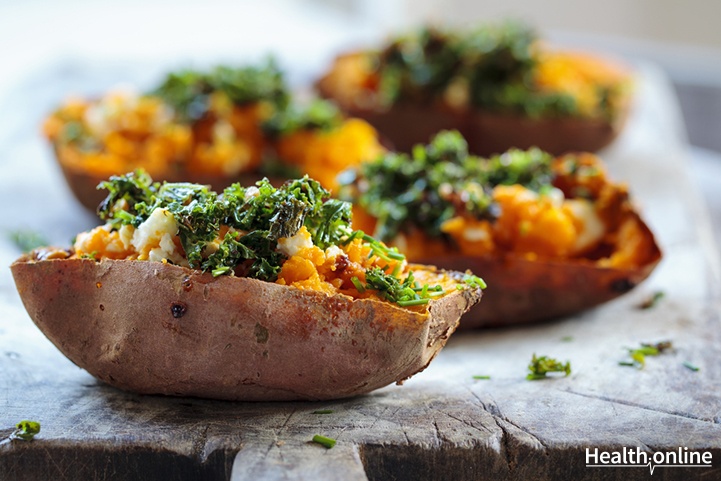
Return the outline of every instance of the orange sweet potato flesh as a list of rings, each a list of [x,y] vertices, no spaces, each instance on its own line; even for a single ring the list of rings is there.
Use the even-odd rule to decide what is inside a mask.
[[[387,110],[359,106],[347,93],[340,92],[338,83],[342,80],[332,70],[315,84],[322,97],[335,100],[348,115],[363,119],[377,129],[380,135],[390,143],[393,149],[409,153],[414,145],[426,142],[441,130],[458,130],[466,140],[471,153],[482,156],[488,156],[504,152],[511,148],[527,149],[534,146],[554,155],[559,155],[573,151],[595,152],[608,145],[618,136],[626,122],[629,110],[629,99],[619,107],[619,113],[613,121],[596,118],[585,118],[579,117],[534,119],[526,116],[491,112],[480,109],[454,110],[439,104],[424,105],[405,102],[396,103]],[[336,64],[363,58],[363,51],[338,56]]]
[[[58,163],[65,179],[72,193],[83,206],[89,210],[95,212],[99,204],[104,200],[108,193],[106,189],[96,189],[100,183],[108,180],[109,176],[90,173],[86,171],[70,167],[59,161]],[[248,172],[233,176],[187,173],[174,173],[171,172],[158,176],[154,180],[172,182],[187,182],[212,186],[213,190],[220,191],[234,183],[239,182],[243,185],[251,185],[265,177],[256,172]],[[277,179],[269,179],[275,183],[283,183]]]
[[[650,230],[635,213],[634,218],[638,221],[646,249],[639,265],[630,267],[603,267],[588,259],[542,259],[530,260],[520,255],[511,253],[477,256],[450,253],[414,261],[423,263],[427,262],[444,269],[467,269],[482,276],[487,283],[483,304],[475,306],[464,316],[459,329],[485,327],[504,327],[553,319],[577,313],[611,300],[629,291],[648,277],[661,260],[662,254]]]
[[[414,309],[404,309],[390,303],[341,295],[332,296],[247,278],[218,277],[167,264],[124,260],[61,259],[57,251],[46,261],[37,251],[19,259],[11,267],[20,296],[33,321],[64,355],[96,378],[121,389],[146,394],[159,394],[245,401],[325,400],[359,395],[409,377],[427,367],[457,326],[460,316],[481,299],[480,289],[464,289]]]

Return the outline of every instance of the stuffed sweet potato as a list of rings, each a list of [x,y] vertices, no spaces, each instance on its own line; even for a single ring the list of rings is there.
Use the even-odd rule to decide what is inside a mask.
[[[219,67],[207,73],[192,71],[172,73],[154,90],[142,96],[127,90],[112,91],[95,100],[70,99],[45,120],[43,131],[51,142],[57,159],[71,190],[84,206],[93,210],[105,196],[96,186],[109,177],[142,168],[155,178],[171,182],[186,181],[210,185],[219,191],[237,181],[247,186],[266,176],[285,180],[306,172],[330,190],[338,172],[363,160],[374,158],[383,150],[372,127],[360,119],[345,119],[331,102],[318,100],[302,107],[291,98],[280,71],[271,63],[265,66],[238,68]]]
[[[36,325],[72,361],[105,383],[134,392],[250,401],[334,399],[357,395],[405,379],[427,366],[457,326],[460,316],[480,299],[483,282],[475,276],[408,264],[403,256],[361,232],[350,230],[351,205],[328,198],[328,192],[307,177],[273,188],[266,180],[246,189],[235,183],[219,196],[200,185],[152,183],[146,175],[139,173],[113,178],[104,185],[111,193],[98,211],[107,224],[78,235],[72,249],[41,248],[23,256],[10,267],[25,307]]]
[[[339,56],[328,72],[316,84],[321,95],[334,100],[350,115],[367,120],[400,151],[409,152],[414,144],[427,141],[430,136],[443,129],[458,129],[467,139],[470,151],[478,155],[489,155],[513,148],[527,149],[534,146],[557,155],[570,151],[595,151],[609,144],[620,131],[625,121],[629,106],[630,76],[627,69],[608,60],[581,53],[553,50],[541,44],[532,30],[518,22],[485,26],[469,32],[439,30],[427,28],[413,35],[397,38],[378,51],[362,51]]]
[[[514,150],[486,159],[469,155],[465,141],[458,132],[442,132],[427,146],[417,145],[411,155],[392,153],[342,175],[341,196],[355,202],[354,226],[369,232],[403,252],[411,261],[424,262],[451,269],[460,267],[482,273],[489,284],[487,300],[464,317],[461,327],[498,326],[549,319],[578,312],[623,294],[647,277],[660,260],[661,254],[652,234],[633,207],[625,185],[610,182],[601,159],[590,153],[572,153],[556,158],[538,149]]]

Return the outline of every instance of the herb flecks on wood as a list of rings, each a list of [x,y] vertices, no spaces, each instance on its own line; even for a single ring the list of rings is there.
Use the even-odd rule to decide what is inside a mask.
[[[530,371],[526,378],[529,380],[539,380],[549,378],[548,373],[560,372],[565,373],[565,376],[569,376],[571,372],[570,360],[564,364],[546,356],[537,357],[534,352],[531,362],[528,367]]]

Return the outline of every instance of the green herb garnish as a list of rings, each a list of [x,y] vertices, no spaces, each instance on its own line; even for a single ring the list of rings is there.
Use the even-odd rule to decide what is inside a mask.
[[[571,367],[568,361],[564,364],[546,356],[537,357],[534,352],[531,362],[527,368],[532,372],[525,377],[529,380],[538,380],[547,378],[547,374],[551,372],[564,372],[567,377],[571,372]]]
[[[268,120],[261,126],[266,134],[273,138],[288,135],[299,130],[313,130],[318,129],[326,131],[339,126],[343,120],[343,116],[336,104],[328,100],[314,99],[309,105],[303,106],[292,104],[283,110],[279,110]]]
[[[11,241],[23,252],[29,252],[36,248],[49,245],[44,236],[36,232],[27,230],[17,230],[19,231],[10,232],[8,236]]]
[[[18,439],[26,441],[32,441],[35,435],[40,432],[40,423],[31,421],[21,421],[16,425],[16,429],[10,434],[9,439],[11,440]]]
[[[645,356],[654,356],[659,354],[668,349],[672,348],[672,343],[669,341],[665,341],[653,344],[648,344],[642,343],[640,348],[626,348],[633,361],[631,362],[627,362],[619,363],[619,365],[636,367],[638,369],[642,369],[645,365]]]
[[[561,342],[572,342],[574,340],[573,336],[565,336],[560,338]]]
[[[316,410],[318,411],[314,411],[313,414],[330,414],[334,412],[333,410]]]
[[[512,150],[489,159],[482,159],[469,154],[466,140],[456,131],[444,131],[435,136],[429,145],[415,145],[412,155],[391,153],[380,156],[377,160],[365,163],[355,171],[348,171],[340,175],[338,179],[343,186],[340,193],[341,198],[354,201],[378,221],[374,236],[388,242],[401,232],[418,227],[432,237],[444,237],[441,227],[444,222],[456,216],[467,216],[493,221],[499,214],[498,207],[492,202],[491,193],[493,188],[500,184],[506,185],[519,184],[536,191],[548,185],[552,179],[551,166],[552,156],[536,148],[526,151]]]
[[[649,309],[655,307],[662,298],[665,297],[665,292],[661,291],[656,291],[645,300],[640,306],[641,309]]]
[[[215,276],[233,275],[238,268],[241,275],[274,282],[287,256],[277,250],[277,239],[294,236],[304,225],[308,230],[315,245],[324,248],[338,243],[353,232],[350,228],[351,212],[350,204],[329,198],[330,194],[315,181],[307,178],[291,181],[276,189],[266,180],[258,182],[255,187],[245,188],[235,183],[220,195],[210,191],[205,186],[183,183],[154,183],[147,174],[138,172],[109,179],[100,186],[109,190],[109,194],[98,210],[100,217],[118,228],[122,225],[138,226],[150,217],[155,210],[161,209],[173,215],[179,227],[179,237],[191,268],[212,272]],[[213,253],[207,255],[206,247],[218,237],[222,225],[230,228]]]
[[[491,379],[490,376],[473,376],[473,379],[480,380],[489,380]]]
[[[518,21],[507,21],[498,24],[488,25],[469,31],[454,30],[450,31],[428,28],[394,39],[375,59],[379,81],[378,93],[381,105],[386,107],[395,103],[407,102],[422,104],[444,101],[452,107],[463,108],[470,106],[486,110],[520,114],[535,118],[580,115],[575,97],[565,93],[548,91],[535,83],[535,71],[540,62],[539,49],[533,47],[538,42],[538,33],[528,26]],[[612,119],[616,103],[612,100],[623,90],[620,86],[598,85],[598,94],[601,99],[601,116]]]
[[[282,74],[273,60],[269,59],[265,65],[258,67],[254,66],[235,68],[220,66],[207,73],[193,70],[187,70],[168,74],[162,84],[150,94],[159,97],[174,109],[179,120],[185,122],[194,122],[206,116],[210,106],[209,97],[213,92],[220,91],[227,95],[231,102],[240,106],[256,102],[265,101],[282,111],[288,105],[289,93]]]
[[[683,364],[684,366],[693,371],[698,371],[701,369],[687,361],[684,361]]]
[[[323,436],[319,435],[315,435],[312,440],[315,442],[320,444],[329,449],[334,447],[337,441],[333,439]]]

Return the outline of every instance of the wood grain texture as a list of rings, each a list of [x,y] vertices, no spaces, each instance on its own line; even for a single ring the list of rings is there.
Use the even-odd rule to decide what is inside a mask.
[[[0,274],[0,436],[7,436],[19,420],[39,420],[43,429],[33,442],[14,441],[0,445],[0,480],[266,479],[473,480],[721,479],[721,333],[718,252],[714,249],[709,220],[685,171],[682,129],[669,88],[660,74],[649,68],[643,72],[639,103],[625,133],[605,155],[615,178],[626,178],[666,256],[652,276],[630,294],[571,318],[529,327],[457,333],[427,370],[400,386],[390,386],[350,400],[313,403],[243,403],[129,394],[99,382],[62,356],[33,325],[21,305],[7,270]],[[58,180],[40,167],[53,162],[49,154],[37,162],[36,195],[8,214],[8,227],[26,225],[51,233],[56,244],[92,222],[66,193],[56,202]],[[656,468],[653,478],[647,468],[586,468],[585,448],[616,449],[625,446],[650,450],[677,450],[679,446],[713,453],[712,468]],[[573,373],[567,378],[527,382],[526,367],[533,353],[571,361]],[[624,347],[665,340],[673,340],[674,350],[648,359],[643,370],[617,365],[628,358]],[[27,167],[13,170],[5,163],[3,201],[20,194]],[[667,294],[654,309],[637,308],[656,289]],[[19,253],[1,239],[0,259],[8,266]],[[339,440],[331,451],[310,442],[315,433]],[[701,367],[697,373],[685,368],[684,360]],[[491,380],[473,380],[478,375],[489,375]],[[332,409],[332,414],[313,414],[322,409]]]

